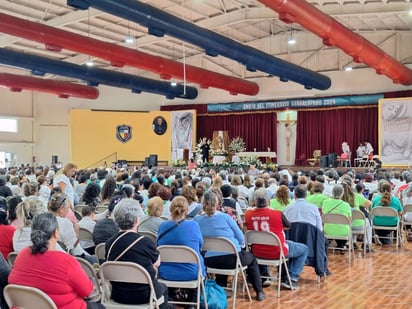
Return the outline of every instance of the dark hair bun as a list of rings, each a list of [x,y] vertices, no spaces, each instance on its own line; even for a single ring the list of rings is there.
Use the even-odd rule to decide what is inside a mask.
[[[31,245],[32,252],[33,254],[42,253],[46,252],[48,248],[49,240],[46,233],[40,230],[32,230],[31,235],[32,247]]]

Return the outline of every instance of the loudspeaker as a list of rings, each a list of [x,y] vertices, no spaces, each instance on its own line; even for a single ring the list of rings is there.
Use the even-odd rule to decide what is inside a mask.
[[[156,154],[150,154],[149,157],[149,164],[153,166],[157,166],[158,164],[158,155]]]
[[[127,160],[118,160],[117,162],[117,166],[121,168],[124,167],[128,166],[127,165]]]
[[[337,153],[329,153],[328,156],[328,166],[331,167],[335,167],[333,168],[337,167]]]
[[[149,158],[150,157],[145,157],[144,164],[144,166],[149,166],[150,165]]]
[[[325,156],[321,156],[320,158],[320,162],[319,164],[320,168],[324,168],[328,167],[328,157],[326,154]]]
[[[56,155],[52,155],[51,158],[51,163],[53,164],[57,164],[58,162],[58,156]]]

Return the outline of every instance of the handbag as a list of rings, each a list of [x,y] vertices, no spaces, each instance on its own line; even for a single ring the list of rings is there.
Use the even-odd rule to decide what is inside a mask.
[[[208,308],[211,309],[223,309],[227,308],[227,298],[225,290],[220,286],[216,283],[214,279],[206,279],[204,283],[207,302]],[[204,303],[204,300],[203,293],[201,293],[200,298],[200,304]]]

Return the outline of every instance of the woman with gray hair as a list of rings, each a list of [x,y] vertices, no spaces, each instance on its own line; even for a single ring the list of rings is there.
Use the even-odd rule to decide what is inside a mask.
[[[154,242],[148,238],[141,236],[137,231],[141,209],[137,203],[133,203],[128,199],[122,199],[116,206],[113,212],[114,220],[120,229],[120,231],[106,242],[105,248],[107,261],[114,261],[133,262],[142,266],[147,270],[151,277],[157,298],[164,296],[164,303],[159,307],[163,309],[168,308],[168,293],[167,286],[157,281],[156,276],[156,270],[160,264],[160,260],[158,251]],[[112,282],[112,299],[118,303],[127,304],[141,304],[148,303],[150,298],[150,285],[117,282]]]
[[[8,280],[9,284],[15,284],[38,288],[44,292],[51,298],[58,308],[65,308],[94,309],[105,308],[103,305],[82,300],[93,292],[94,286],[92,282],[82,268],[80,264],[75,258],[68,254],[57,250],[57,241],[60,233],[56,217],[50,213],[46,212],[35,216],[32,222],[32,227],[31,236],[32,246],[24,248],[19,254],[14,264]]]
[[[344,192],[344,188],[341,184],[337,184],[333,187],[331,197],[327,199],[323,202],[322,211],[323,214],[331,213],[342,214],[346,216],[350,219],[352,218],[351,206],[346,202],[342,200]],[[350,226],[339,224],[324,224],[324,233],[330,236],[348,236],[350,232]],[[336,240],[337,246],[338,247],[343,249],[346,243],[346,240]],[[344,249],[340,252],[344,255]]]

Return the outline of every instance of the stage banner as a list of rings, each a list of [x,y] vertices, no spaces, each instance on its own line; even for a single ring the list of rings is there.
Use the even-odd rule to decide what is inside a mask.
[[[207,113],[220,112],[249,111],[265,110],[290,109],[315,108],[324,107],[350,106],[359,105],[377,105],[380,98],[381,99],[385,96],[382,94],[376,94],[374,95],[349,96],[322,98],[296,99],[261,102],[228,103],[214,104],[208,104],[207,109]]]

